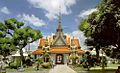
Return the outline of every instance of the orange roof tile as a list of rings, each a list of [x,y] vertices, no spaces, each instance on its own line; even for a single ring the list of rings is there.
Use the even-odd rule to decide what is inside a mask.
[[[70,53],[70,49],[68,48],[51,48],[50,51],[52,53]]]
[[[71,41],[74,41],[76,46],[79,47],[80,47],[79,39],[73,39],[75,40],[71,39]]]
[[[70,45],[70,39],[69,37],[67,41],[68,45]]]
[[[51,44],[51,36],[49,39],[49,44]]]
[[[70,49],[66,48],[51,48],[50,51],[52,53],[70,53]],[[32,52],[34,54],[42,54],[44,51],[42,49],[38,49]],[[86,52],[83,50],[78,49],[77,52],[79,54],[84,54]]]
[[[40,43],[39,44],[40,46],[44,46],[45,45],[45,41],[47,40],[44,39],[40,39]]]
[[[32,52],[34,54],[42,54],[43,52],[43,50],[42,49],[38,49]]]
[[[80,49],[78,49],[77,52],[79,54],[85,54],[85,51]]]

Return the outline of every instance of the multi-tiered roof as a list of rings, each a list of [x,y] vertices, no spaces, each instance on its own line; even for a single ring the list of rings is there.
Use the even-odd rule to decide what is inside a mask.
[[[78,55],[79,54],[82,54],[86,52],[82,50],[81,51],[80,43],[79,39],[75,38],[73,38],[71,39],[69,35],[63,33],[63,28],[62,30],[61,22],[59,22],[58,27],[56,30],[56,33],[53,35],[49,37],[40,39],[38,47],[38,49],[34,51],[33,50],[33,54],[40,54],[44,53],[44,50],[43,49],[46,43],[46,39],[47,40],[49,48],[49,52],[52,53],[71,53],[71,48],[72,46],[76,46],[77,50]]]

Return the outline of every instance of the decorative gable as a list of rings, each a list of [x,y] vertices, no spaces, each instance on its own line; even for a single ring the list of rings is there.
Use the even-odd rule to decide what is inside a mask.
[[[63,37],[58,37],[55,42],[54,45],[66,45],[66,44],[62,38]]]
[[[52,46],[53,46],[57,47],[56,46],[62,47],[67,46],[66,36],[63,34],[63,30],[60,22],[58,25],[58,28],[56,29],[56,33],[53,37],[54,41],[53,39]]]

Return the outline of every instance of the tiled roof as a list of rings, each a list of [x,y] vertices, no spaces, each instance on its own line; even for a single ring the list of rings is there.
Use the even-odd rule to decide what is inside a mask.
[[[52,53],[70,53],[70,49],[68,48],[51,48],[50,51]]]
[[[42,49],[38,49],[32,52],[34,54],[42,54],[43,52],[43,50]]]
[[[79,39],[71,39],[71,41],[74,41],[76,46],[79,47],[80,47]],[[45,44],[46,39],[41,39],[39,44],[40,46],[44,46]],[[66,40],[69,46],[70,44],[70,38],[67,39],[69,40]],[[52,40],[51,42],[51,38],[49,38],[49,44],[51,44]]]
[[[70,49],[68,48],[51,48],[50,51],[50,53],[70,53]],[[38,49],[32,52],[34,54],[42,54],[44,51],[42,49]],[[86,52],[83,50],[78,49],[77,52],[79,54],[84,54]]]
[[[67,41],[68,45],[70,45],[70,39],[69,37]]]
[[[46,39],[40,39],[40,43],[39,44],[40,46],[44,46],[45,44]]]
[[[75,41],[74,42],[77,47],[80,47],[79,39],[71,39],[71,41]]]

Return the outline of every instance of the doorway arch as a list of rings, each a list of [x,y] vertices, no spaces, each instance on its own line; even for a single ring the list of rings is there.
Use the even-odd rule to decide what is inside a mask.
[[[56,64],[64,64],[64,55],[62,54],[56,54]]]

